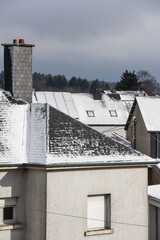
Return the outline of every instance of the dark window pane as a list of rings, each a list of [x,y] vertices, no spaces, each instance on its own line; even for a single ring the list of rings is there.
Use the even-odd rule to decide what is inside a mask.
[[[6,220],[12,220],[13,218],[13,207],[5,207],[4,210],[4,214],[3,219]]]

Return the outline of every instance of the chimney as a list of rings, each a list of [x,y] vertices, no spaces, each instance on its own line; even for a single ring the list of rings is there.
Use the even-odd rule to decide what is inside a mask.
[[[100,89],[95,89],[93,93],[94,100],[101,100],[102,99],[102,95],[104,91],[103,91]]]
[[[13,39],[13,44],[2,44],[3,47],[4,45],[4,72],[5,86],[5,90],[9,91],[13,96],[16,99],[22,99],[30,103],[32,102],[32,50],[33,44],[26,44],[24,43],[24,39],[19,39],[19,43],[17,39]]]

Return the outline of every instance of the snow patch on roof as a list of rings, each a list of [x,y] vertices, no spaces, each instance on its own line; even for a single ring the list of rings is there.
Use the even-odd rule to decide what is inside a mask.
[[[48,128],[47,130],[48,124],[48,115],[47,104],[31,104],[30,113],[28,120],[28,147],[27,145],[28,153],[28,162],[31,163],[46,163],[47,142],[48,140]]]
[[[151,131],[155,132],[159,131],[160,133],[160,98],[154,97],[137,97],[136,99],[142,115],[147,131]]]

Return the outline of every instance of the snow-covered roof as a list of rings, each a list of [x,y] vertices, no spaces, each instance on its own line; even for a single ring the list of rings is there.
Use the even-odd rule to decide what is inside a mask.
[[[137,96],[146,96],[146,93],[143,91],[117,91],[116,93],[120,95],[120,98],[123,103],[124,106],[128,112],[129,115],[130,112],[134,101]]]
[[[102,94],[102,100],[94,100],[93,94],[87,93],[76,93],[70,94],[72,93],[56,92],[34,92],[33,97],[33,102],[46,103],[76,119],[78,119],[82,122],[89,125],[125,125],[128,115],[128,107],[120,100],[110,97],[105,93]]]
[[[24,162],[26,159],[25,149],[26,141],[26,127],[25,127],[27,123],[26,114],[29,105],[22,101],[15,101],[8,92],[7,92],[0,90],[0,161],[1,163],[10,162]]]
[[[137,97],[136,100],[137,102],[142,115],[142,117],[144,121],[146,128],[148,132],[155,132],[160,131],[160,98],[154,97]]]
[[[135,97],[142,96],[140,97],[146,96],[146,93],[143,91],[116,91],[119,95],[120,93],[120,97],[122,101],[134,101]]]
[[[150,158],[133,149],[127,145],[123,144],[104,135],[58,110],[46,104],[35,103],[30,104],[20,101],[15,101],[14,99],[10,99],[2,92],[0,92],[0,129],[1,133],[0,144],[0,164],[38,164],[46,165],[61,164],[66,165],[71,164],[75,165],[80,164],[104,164],[102,165],[111,164],[148,164],[146,163],[154,164],[158,162]]]
[[[124,108],[122,102],[113,98],[111,98],[107,95],[103,93],[102,98],[101,100],[94,100],[93,95],[91,94],[86,94],[80,93],[78,94],[72,94],[75,103],[79,118],[79,120],[86,124],[91,125],[123,125],[126,123],[127,117],[127,113]],[[92,113],[93,111],[94,116],[89,116],[89,113]]]
[[[78,118],[78,114],[74,103],[73,101],[72,94],[68,92],[34,92],[33,95],[32,102],[35,103],[47,103],[51,106],[67,114],[72,117],[77,119]]]
[[[118,141],[112,139],[98,132],[84,124],[55,109],[50,108],[50,126],[49,145],[48,160],[48,164],[57,163],[72,163],[76,164],[81,163],[96,163],[111,164],[117,163],[121,164],[125,163],[128,164],[144,162],[149,161],[155,161],[130,147],[128,145],[122,144]]]
[[[154,185],[148,186],[148,196],[153,199],[159,201],[160,201],[160,184],[156,184],[158,185]]]

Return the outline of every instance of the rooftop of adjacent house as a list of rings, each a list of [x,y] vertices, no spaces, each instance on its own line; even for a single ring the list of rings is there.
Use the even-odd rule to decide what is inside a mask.
[[[22,101],[16,101],[9,96],[4,91],[0,91],[0,130],[1,134],[0,143],[0,161],[1,165],[6,164],[35,164],[51,166],[52,165],[84,165],[82,164],[94,165],[98,164],[101,165],[128,164],[126,165],[135,164],[154,164],[159,162],[150,158],[133,149],[126,144],[123,144],[104,135],[58,110],[46,104],[32,103],[34,104],[28,104]]]
[[[138,104],[143,120],[145,125],[148,132],[160,132],[160,98],[158,97],[136,97],[136,99],[134,105]],[[131,118],[131,116],[130,115],[128,120],[127,127]],[[134,108],[134,106],[132,110],[133,112]],[[131,113],[132,115],[132,112]]]
[[[160,184],[156,184],[158,185],[154,185],[148,186],[148,196],[152,199],[160,202]]]
[[[63,112],[76,119],[78,119],[82,122],[89,125],[121,125],[119,126],[125,125],[128,115],[134,100],[135,96],[138,95],[138,96],[142,94],[141,92],[119,92],[113,93],[109,91],[104,91],[101,96],[101,100],[95,100],[93,94],[87,93],[80,93],[58,92],[34,92],[33,97],[33,103],[47,103],[51,106]]]
[[[160,131],[160,98],[154,97],[137,97],[137,102],[139,107],[145,124],[147,131]]]

